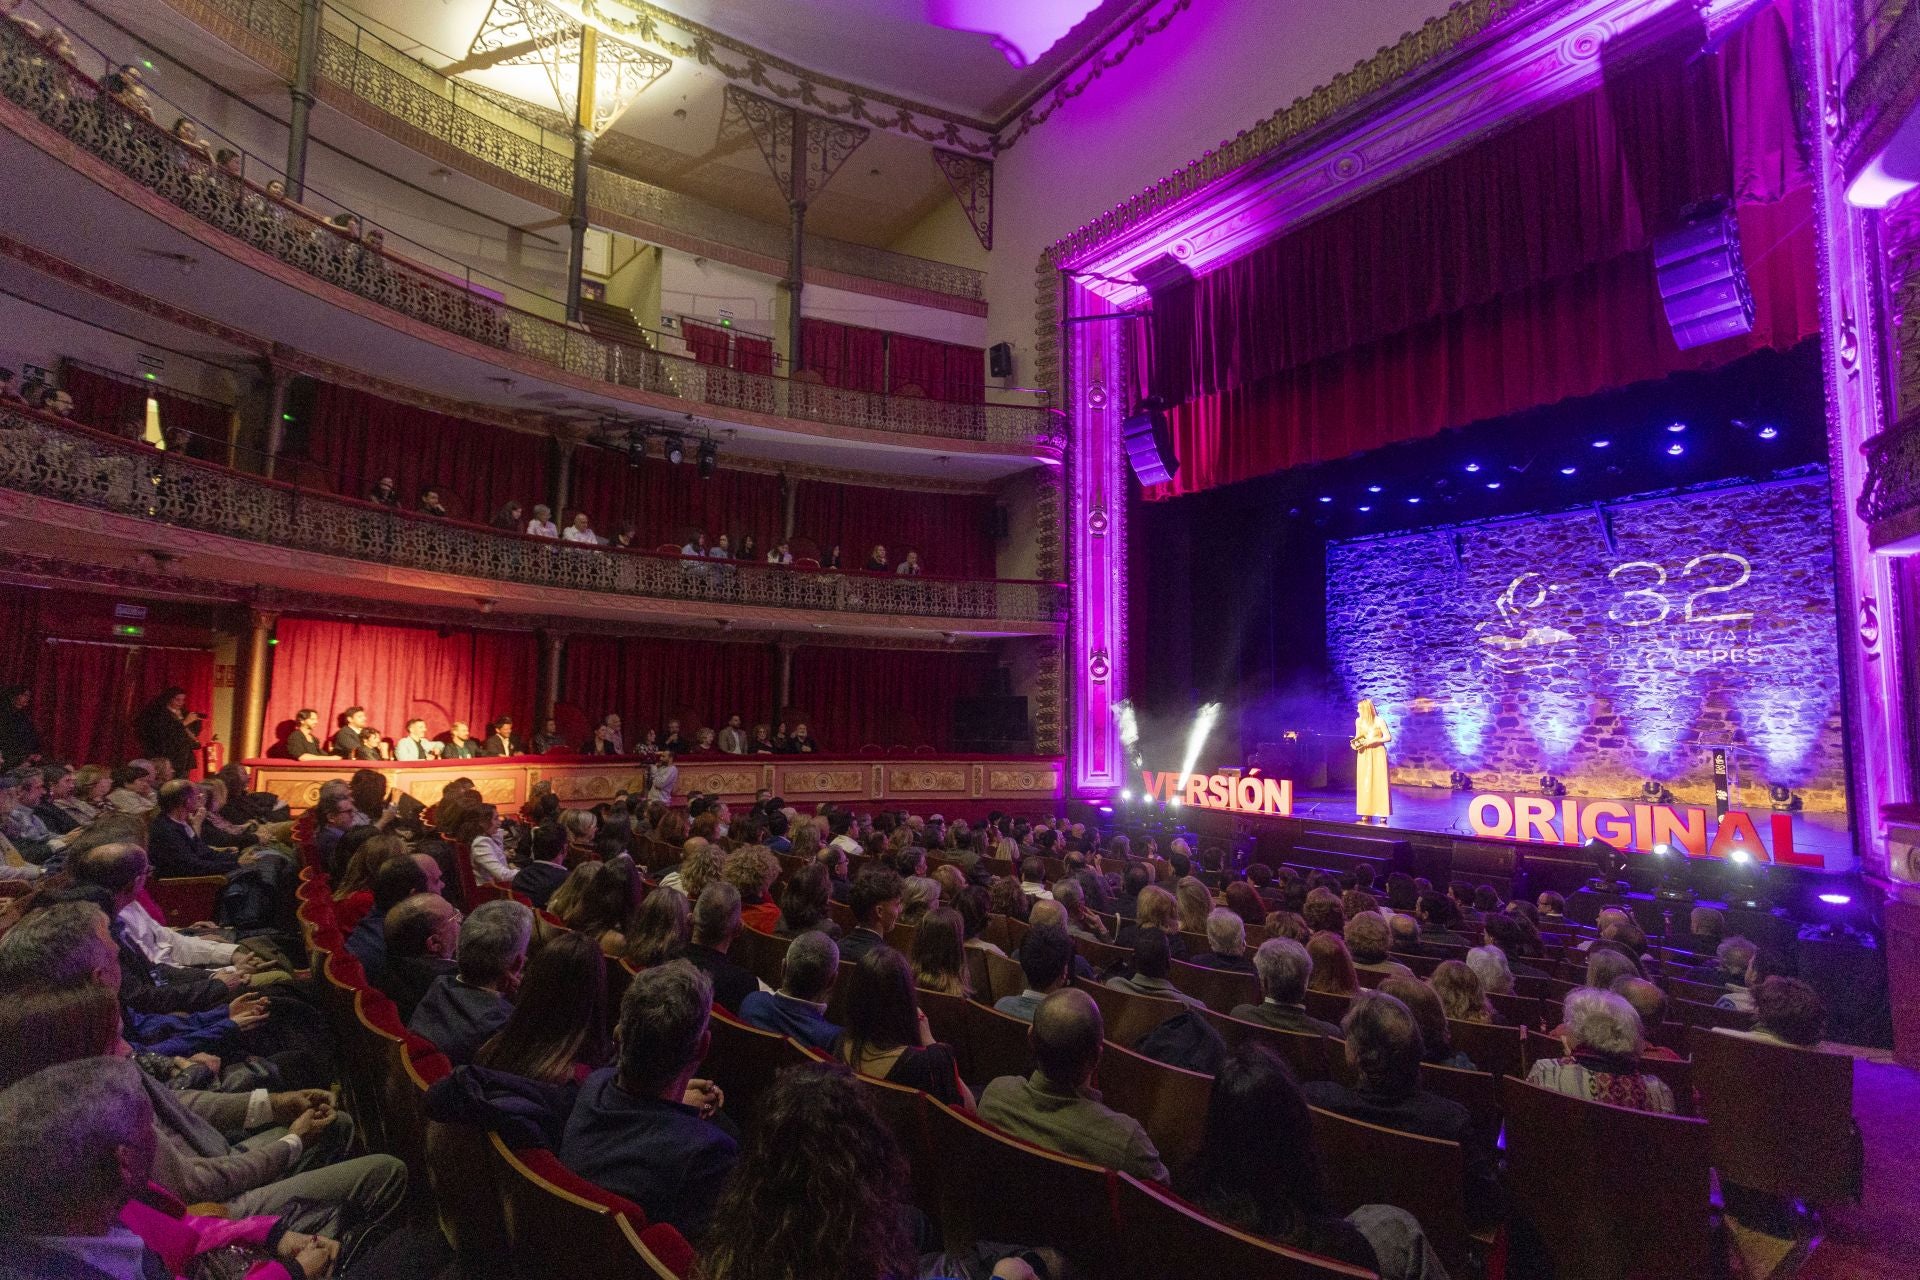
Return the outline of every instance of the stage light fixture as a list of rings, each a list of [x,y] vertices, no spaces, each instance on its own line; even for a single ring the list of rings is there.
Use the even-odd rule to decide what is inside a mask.
[[[1735,844],[1728,854],[1729,860],[1733,865],[1745,867],[1753,862],[1753,857],[1750,851],[1742,844]]]
[[[1594,449],[1605,449],[1610,447],[1611,442],[1609,439],[1601,438],[1591,442]]]
[[[1804,799],[1795,794],[1785,784],[1773,783],[1768,788],[1771,807],[1776,811],[1785,812],[1797,812],[1804,808]]]
[[[1666,430],[1670,433],[1677,434],[1684,433],[1687,429],[1687,423],[1676,421],[1667,425]]]
[[[1654,779],[1648,779],[1643,782],[1642,793],[1643,798],[1650,803],[1669,804],[1674,803],[1674,796],[1670,789]]]
[[[1127,789],[1123,789],[1120,794],[1120,799],[1124,802],[1130,803],[1132,800],[1132,792]]]
[[[1852,896],[1842,893],[1822,893],[1818,895],[1818,901],[1831,906],[1844,906],[1850,904]]]
[[[1410,496],[1407,500],[1410,505],[1416,505],[1420,504],[1421,500],[1420,496]]]
[[[1556,776],[1549,774],[1543,774],[1538,781],[1538,786],[1541,794],[1547,796],[1558,797],[1567,795],[1566,784]]]
[[[1179,471],[1180,463],[1175,453],[1170,424],[1165,414],[1166,404],[1160,397],[1149,397],[1140,402],[1132,415],[1123,420],[1121,427],[1121,442],[1134,474],[1143,486],[1169,482]]]
[[[677,465],[684,461],[684,441],[678,434],[668,433],[662,437],[662,454],[663,458],[673,464]]]
[[[1323,504],[1331,504],[1334,500],[1332,496],[1328,495],[1323,495],[1319,497],[1318,501]]]
[[[1759,439],[1770,441],[1776,439],[1780,434],[1777,428],[1771,425],[1762,427],[1758,433]]]
[[[1674,846],[1669,843],[1664,842],[1655,845],[1651,851],[1656,857],[1664,858],[1671,856],[1674,852]]]
[[[1471,776],[1460,770],[1455,770],[1450,773],[1450,785],[1453,790],[1464,792],[1473,790],[1473,781]]]
[[[1177,808],[1182,807],[1183,803],[1182,797],[1175,796],[1170,799],[1169,803],[1170,807]]]
[[[1368,486],[1368,492],[1374,494],[1380,494],[1383,490],[1383,486],[1376,484]]]
[[[1469,462],[1464,468],[1466,472],[1470,474],[1477,473],[1481,470],[1480,464],[1476,462]]]
[[[1685,446],[1677,442],[1668,446],[1666,452],[1672,456],[1679,456],[1685,454]]]
[[[1589,882],[1589,886],[1603,892],[1615,891],[1627,873],[1627,861],[1616,847],[1596,837],[1587,840],[1582,846],[1582,851],[1592,858],[1596,873]]]
[[[1577,473],[1577,468],[1573,466],[1560,467],[1560,474],[1571,477]]]
[[[1486,487],[1490,490],[1499,490],[1502,486],[1502,482],[1498,481],[1492,481],[1487,483]]]
[[[717,467],[717,446],[713,441],[709,440],[701,443],[698,450],[697,462],[698,474],[703,479],[711,478]]]
[[[1362,505],[1358,507],[1358,511],[1362,513],[1369,513],[1373,508],[1369,505]]]

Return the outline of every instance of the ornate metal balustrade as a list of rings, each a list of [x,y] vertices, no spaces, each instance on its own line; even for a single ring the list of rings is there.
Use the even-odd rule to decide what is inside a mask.
[[[1053,623],[1065,618],[1065,591],[1060,584],[822,571],[668,556],[606,547],[596,549],[415,515],[262,479],[16,408],[0,407],[0,488],[242,540],[440,573],[626,596],[848,614],[900,615],[982,621]]]
[[[1057,453],[1065,446],[1060,417],[1049,409],[955,402],[834,389],[818,383],[736,371],[602,338],[583,329],[501,304],[343,234],[340,230],[211,165],[205,157],[122,107],[89,78],[51,55],[13,22],[0,20],[0,94],[140,185],[203,221],[316,278],[450,333],[525,355],[573,374],[706,405],[871,430],[972,441]]]
[[[1868,524],[1872,542],[1878,546],[1920,533],[1920,415],[1910,415],[1866,442],[1864,449],[1867,466],[1866,477],[1856,506],[1859,517]]]
[[[507,173],[557,193],[571,192],[571,139],[476,93],[329,10],[317,62],[318,75],[405,124]],[[787,230],[603,168],[596,168],[591,174],[591,201],[594,206],[782,262],[788,253]],[[834,239],[808,237],[808,262],[822,269],[969,301],[984,299],[983,272]],[[191,6],[211,11],[287,55],[289,69],[298,40],[298,10],[280,0],[191,0]]]

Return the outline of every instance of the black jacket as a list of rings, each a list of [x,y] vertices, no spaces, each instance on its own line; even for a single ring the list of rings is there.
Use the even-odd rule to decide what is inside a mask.
[[[213,850],[201,836],[164,814],[156,813],[149,828],[147,847],[153,873],[159,878],[217,875],[227,875],[236,870],[238,865],[235,855]]]
[[[479,757],[503,757],[519,754],[524,746],[520,742],[502,738],[497,732],[486,738],[478,753]]]

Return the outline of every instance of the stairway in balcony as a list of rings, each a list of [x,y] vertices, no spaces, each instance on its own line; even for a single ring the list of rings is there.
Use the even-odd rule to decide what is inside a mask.
[[[656,347],[653,336],[640,326],[634,314],[630,309],[606,302],[583,297],[581,301],[581,318],[591,333],[602,340],[651,349]]]

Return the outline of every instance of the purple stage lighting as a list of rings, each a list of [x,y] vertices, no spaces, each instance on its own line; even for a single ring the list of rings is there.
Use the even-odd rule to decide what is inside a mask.
[[[1479,472],[1481,468],[1477,462],[1470,462],[1464,466],[1465,471],[1471,474]]]
[[[1777,438],[1779,434],[1778,428],[1771,426],[1764,426],[1758,433],[1760,439],[1765,440],[1773,440]]]
[[[1683,422],[1676,421],[1667,425],[1666,430],[1670,433],[1678,434],[1686,431],[1687,425]]]
[[[1674,456],[1679,456],[1685,453],[1685,446],[1677,442],[1667,447],[1667,454]]]
[[[1850,904],[1851,898],[1848,894],[1831,892],[1818,894],[1819,901],[1825,904],[1833,906],[1844,906]]]
[[[1564,476],[1574,476],[1577,472],[1577,468],[1573,466],[1565,466],[1560,469],[1560,473]]]
[[[1596,449],[1604,449],[1609,447],[1611,443],[1609,439],[1602,438],[1592,441],[1592,447]]]

